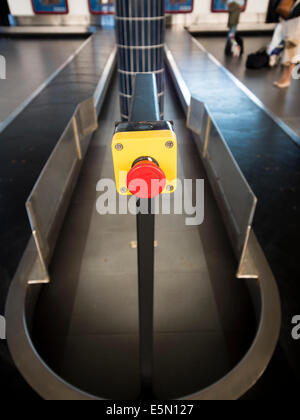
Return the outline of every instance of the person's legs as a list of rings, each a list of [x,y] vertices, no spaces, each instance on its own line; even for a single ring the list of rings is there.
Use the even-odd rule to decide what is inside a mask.
[[[295,68],[295,60],[297,53],[297,46],[294,46],[291,42],[287,41],[286,43],[282,61],[284,67],[283,71],[282,76],[278,81],[274,83],[274,85],[280,88],[285,88],[289,87],[291,80],[292,74]]]
[[[234,39],[237,32],[237,25],[234,26],[229,29],[228,35],[228,39]]]
[[[228,34],[227,43],[229,43],[231,47],[231,52],[234,57],[240,57],[241,52],[241,48],[238,43],[236,39],[236,37],[238,25],[234,25],[236,26],[231,27]]]
[[[8,17],[9,13],[9,9],[8,7],[7,0],[1,0],[0,11],[0,26],[7,26],[9,25],[9,21]]]
[[[280,80],[274,83],[274,85],[280,88],[284,88],[289,87],[293,71],[295,67],[295,64],[286,64],[283,71],[282,76]]]

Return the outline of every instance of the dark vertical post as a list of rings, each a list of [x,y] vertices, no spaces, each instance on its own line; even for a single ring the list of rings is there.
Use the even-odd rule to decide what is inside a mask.
[[[0,6],[0,26],[9,26],[9,14],[10,12],[7,0],[2,0]]]
[[[153,376],[153,323],[154,315],[153,311],[154,301],[154,246],[155,224],[155,217],[152,213],[152,200],[141,199],[136,203],[140,210],[137,216],[138,267],[139,299],[140,351],[140,365],[141,371],[142,393],[145,398],[151,398],[152,394]],[[130,121],[159,121],[160,115],[157,91],[156,79],[154,74],[137,74],[135,80],[134,91],[131,108]]]
[[[140,362],[141,376],[142,392],[146,397],[151,395],[153,391],[153,344],[154,296],[154,242],[155,218],[151,211],[151,200],[146,200],[148,203],[138,203],[143,207],[148,206],[149,214],[138,213],[137,218],[137,231],[138,253],[138,271],[139,293],[139,322],[140,326],[139,330],[140,338]]]

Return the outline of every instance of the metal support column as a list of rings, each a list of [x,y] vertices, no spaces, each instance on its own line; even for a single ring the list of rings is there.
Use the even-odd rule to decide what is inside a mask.
[[[164,94],[164,49],[165,27],[165,0],[116,0],[116,12],[115,16],[116,22],[116,39],[118,50],[118,68],[120,99],[121,115],[123,120],[128,120],[133,91],[134,76],[138,73],[154,73],[156,78],[161,119],[163,116]]]

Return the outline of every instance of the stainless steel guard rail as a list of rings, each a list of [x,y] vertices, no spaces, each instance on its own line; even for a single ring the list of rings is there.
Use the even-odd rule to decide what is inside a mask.
[[[213,385],[184,399],[191,399],[209,400],[222,399],[236,399],[240,397],[252,387],[265,371],[273,355],[279,338],[281,323],[281,304],[277,284],[269,265],[252,229],[252,223],[255,211],[257,200],[230,151],[208,107],[197,98],[189,89],[182,76],[170,49],[165,45],[165,59],[180,101],[187,116],[187,126],[192,132],[216,200],[220,209],[231,243],[237,259],[237,277],[246,282],[255,309],[257,321],[257,330],[255,338],[251,347],[241,362],[229,373]]]
[[[32,230],[32,236],[26,248],[10,288],[6,304],[7,338],[9,348],[17,368],[33,389],[46,399],[87,399],[94,398],[74,388],[60,378],[45,364],[36,351],[30,336],[31,322],[36,302],[43,283],[47,283],[51,280],[47,269],[70,201],[71,195],[79,175],[83,160],[93,133],[98,127],[98,115],[102,106],[113,72],[116,66],[116,48],[113,48],[93,96],[79,105],[57,144],[43,170],[26,204],[28,214]]]

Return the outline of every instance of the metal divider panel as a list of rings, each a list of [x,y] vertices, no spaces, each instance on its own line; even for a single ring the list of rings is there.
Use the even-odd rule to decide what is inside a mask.
[[[229,220],[236,233],[235,243],[233,243],[240,257],[243,250],[245,241],[247,240],[248,228],[252,223],[257,201],[255,196],[241,171],[218,129],[213,121],[211,128],[207,152],[207,161],[213,172],[216,180],[220,188],[220,190],[229,209]]]
[[[74,166],[78,160],[77,150],[76,152],[74,129],[72,120],[71,120],[61,137],[57,145],[51,155],[40,176],[28,200],[38,225],[34,227],[41,236],[47,240],[49,232],[53,222],[65,189],[73,170]]]
[[[205,162],[208,170],[208,174],[225,219],[225,223],[234,249],[238,258],[242,258],[246,247],[257,203],[257,199],[241,171],[220,131],[207,106],[200,100],[192,96],[188,111],[187,120],[187,127],[193,131],[196,136],[196,141],[199,151]]]
[[[187,120],[187,127],[197,134],[200,135],[202,140],[204,139],[207,122],[208,114],[204,103],[192,97],[188,113]]]
[[[203,157],[205,153],[205,147],[206,147],[209,134],[210,124],[210,118],[206,107],[204,103],[192,97],[191,98],[190,105],[188,109],[187,118],[187,128],[193,131],[196,135],[196,144],[200,153]]]
[[[98,121],[93,96],[87,100],[79,104],[75,112],[75,117],[78,131],[81,142],[88,136],[98,129]]]

